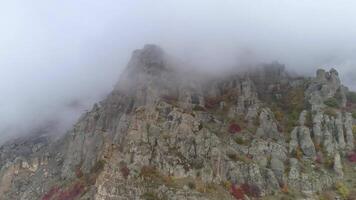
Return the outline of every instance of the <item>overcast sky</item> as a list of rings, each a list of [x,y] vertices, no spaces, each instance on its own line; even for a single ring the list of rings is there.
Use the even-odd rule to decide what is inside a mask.
[[[100,99],[111,90],[134,49],[140,48],[146,43],[154,43],[160,45],[169,53],[188,62],[195,63],[208,69],[219,69],[220,66],[232,64],[246,54],[265,62],[276,60],[287,65],[291,69],[300,73],[311,74],[318,68],[337,68],[346,84],[355,89],[356,69],[356,2],[351,0],[186,0],[35,0],[10,0],[0,2],[0,93],[0,135],[7,136],[16,132],[27,132],[33,127],[41,124],[45,121],[61,121],[65,128],[76,119],[80,113],[89,108],[92,103]]]

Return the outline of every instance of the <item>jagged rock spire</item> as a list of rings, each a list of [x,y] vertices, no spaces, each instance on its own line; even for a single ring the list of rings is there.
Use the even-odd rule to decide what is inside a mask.
[[[249,188],[254,194],[246,194],[256,198],[272,194],[277,195],[281,189],[292,188],[296,191],[311,193],[321,192],[331,187],[338,178],[349,176],[347,163],[343,161],[345,153],[354,149],[352,130],[353,120],[351,114],[339,111],[333,116],[327,114],[322,107],[324,100],[334,96],[343,89],[336,70],[318,70],[317,77],[311,80],[303,78],[301,83],[291,84],[295,79],[284,72],[283,66],[274,63],[268,68],[242,76],[237,74],[211,80],[200,80],[195,76],[182,76],[179,71],[169,68],[166,55],[161,48],[155,45],[147,45],[142,49],[134,51],[127,67],[114,90],[108,97],[84,115],[66,136],[54,143],[47,143],[43,147],[31,142],[22,149],[17,145],[8,146],[9,151],[0,147],[0,175],[0,196],[4,199],[53,199],[64,194],[74,194],[83,199],[141,199],[149,192],[165,199],[185,199],[188,195],[192,199],[231,199],[230,190]],[[305,84],[310,84],[306,93],[308,101],[318,110],[311,110],[306,106],[298,119],[286,109],[273,109],[267,97],[260,96],[278,91],[278,95],[287,89],[304,89]],[[220,190],[215,190],[217,197],[205,192],[205,185]],[[334,173],[329,170],[330,166],[329,160],[325,160],[321,157],[334,158]],[[285,132],[290,125],[290,121],[297,124],[291,134]],[[280,101],[286,105],[295,106],[291,101]],[[221,188],[221,183],[225,183],[230,188]],[[303,105],[303,96],[296,102]],[[277,101],[281,98],[276,95],[272,100]],[[189,185],[182,185],[181,180]],[[288,139],[290,137],[288,153]]]
[[[330,98],[335,98],[338,100],[341,107],[346,107],[346,102],[345,87],[341,83],[338,72],[333,68],[328,72],[323,69],[318,69],[316,73],[316,77],[312,79],[312,81],[307,90],[306,93],[307,98],[312,107],[312,110],[316,111],[321,109],[321,108],[325,107],[324,102]]]
[[[165,63],[166,63],[164,51],[158,46],[153,44],[146,44],[143,49],[135,50],[132,54],[131,60],[130,60],[126,70],[130,73],[134,73],[143,72],[150,74],[154,74],[159,73],[159,71],[163,70],[166,68]]]
[[[130,60],[126,68],[120,77],[118,82],[114,88],[118,90],[124,90],[128,88],[126,87],[131,87],[140,83],[144,84],[145,83],[150,81],[153,77],[157,78],[159,76],[165,71],[166,67],[166,59],[164,51],[160,47],[156,45],[151,44],[147,44],[141,49],[134,50],[131,56]]]

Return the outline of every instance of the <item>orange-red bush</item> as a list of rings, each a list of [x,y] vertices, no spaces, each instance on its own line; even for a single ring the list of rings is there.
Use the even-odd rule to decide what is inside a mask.
[[[217,105],[218,107],[220,103],[220,99],[218,98],[205,98],[205,107],[208,109],[212,109],[217,107]]]
[[[356,152],[352,152],[348,153],[347,157],[350,162],[356,162]]]
[[[56,186],[54,187],[42,197],[42,200],[73,200],[81,194],[84,190],[84,185],[83,185],[79,182],[75,184],[70,188],[66,190],[62,190]]]
[[[231,123],[233,124],[230,124],[228,131],[232,134],[233,134],[237,133],[241,131],[241,127],[237,124],[235,123]]]
[[[322,164],[323,160],[322,154],[317,154],[315,161],[319,164]]]
[[[242,200],[245,199],[245,195],[250,197],[259,198],[261,195],[261,191],[259,187],[253,184],[243,183],[245,184],[243,184],[239,186],[235,185],[236,184],[231,185],[231,189],[230,190],[231,194],[234,198],[238,200]]]
[[[257,198],[261,196],[261,191],[259,187],[253,184],[249,184],[245,183],[241,185],[241,187],[245,194],[250,197],[255,197]]]
[[[78,183],[76,183],[73,187],[68,190],[64,191],[61,192],[56,200],[73,200],[83,192],[84,188],[84,186],[82,184]]]
[[[51,200],[52,198],[55,194],[59,193],[60,189],[59,188],[55,186],[56,187],[54,187],[45,194],[42,198],[42,200]]]
[[[242,188],[239,187],[233,184],[232,186],[231,184],[231,187],[230,192],[233,197],[237,200],[243,200],[245,195],[245,194]]]
[[[130,173],[130,171],[128,167],[126,166],[124,166],[120,168],[120,171],[122,175],[125,179],[127,179]]]

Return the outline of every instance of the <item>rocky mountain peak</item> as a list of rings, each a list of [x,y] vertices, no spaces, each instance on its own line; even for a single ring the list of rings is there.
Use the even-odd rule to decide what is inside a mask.
[[[176,78],[176,74],[172,73],[172,69],[169,68],[165,52],[158,46],[151,44],[147,44],[143,48],[134,51],[126,68],[120,77],[118,82],[116,85],[114,90],[132,97],[136,103],[136,106],[139,105],[156,102],[167,90],[173,90],[174,85]]]
[[[161,72],[161,71],[166,69],[166,63],[165,54],[164,52],[159,46],[151,44],[148,44],[143,47],[143,49],[139,49],[134,51],[127,67],[127,69],[131,75],[134,73],[138,73],[142,72],[150,74],[156,74]]]
[[[142,49],[134,51],[127,67],[113,91],[99,104],[95,104],[92,110],[85,113],[64,137],[54,141],[46,138],[23,139],[0,148],[0,197],[4,199],[36,199],[49,200],[76,199],[83,200],[150,199],[195,200],[218,199],[224,200],[243,199],[281,199],[285,198],[310,199],[319,199],[319,195],[343,183],[351,188],[356,184],[356,178],[350,179],[356,173],[352,169],[356,161],[355,142],[352,128],[355,124],[351,111],[342,106],[346,102],[345,92],[336,70],[318,70],[316,77],[311,78],[290,76],[282,64],[275,63],[241,74],[230,74],[225,77],[210,77],[204,80],[180,74],[178,69],[174,70],[169,67],[164,51],[156,45],[147,45]],[[341,199],[337,192],[334,199]]]
[[[317,110],[323,107],[325,107],[325,103],[333,103],[337,104],[342,107],[345,107],[347,102],[346,95],[346,87],[342,85],[338,72],[334,68],[327,72],[323,69],[318,69],[316,75],[316,77],[312,79],[312,83],[309,86],[306,92],[309,99],[310,104],[314,107],[314,110]]]
[[[329,72],[327,72],[323,69],[318,69],[317,71],[316,80],[322,83],[326,83],[329,82],[330,84],[334,84],[334,87],[340,86],[341,82],[339,76],[339,74],[336,69],[332,68]]]

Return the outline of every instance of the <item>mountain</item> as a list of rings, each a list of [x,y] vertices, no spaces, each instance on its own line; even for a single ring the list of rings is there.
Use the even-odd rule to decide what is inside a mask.
[[[111,93],[102,101],[94,105],[91,110],[83,114],[73,128],[60,139],[49,134],[34,134],[9,141],[0,147],[0,199],[43,200],[67,200],[76,199],[89,200],[144,199],[153,200],[188,199],[192,200],[219,199],[356,199],[356,162],[355,139],[356,95],[343,86],[336,70],[325,71],[321,69],[317,71],[316,77],[297,77],[289,74],[281,64],[273,63],[226,75],[210,76],[180,70],[174,67],[163,50],[156,45],[147,45],[142,49],[134,51],[131,60]]]

